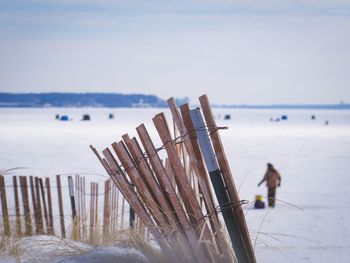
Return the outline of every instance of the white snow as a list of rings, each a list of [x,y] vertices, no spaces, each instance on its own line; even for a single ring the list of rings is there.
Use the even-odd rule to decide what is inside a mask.
[[[246,207],[247,220],[255,248],[258,262],[348,262],[350,255],[349,197],[350,175],[350,111],[274,110],[248,110],[214,109],[220,126],[229,126],[228,130],[220,131],[234,177],[241,199],[253,201],[255,193],[266,195],[266,186],[256,187],[265,172],[267,162],[272,162],[282,175],[282,187],[277,190],[277,198],[282,201],[277,203],[276,208],[259,211]],[[164,109],[109,109],[105,108],[63,109],[54,108],[40,109],[23,109],[1,108],[0,113],[0,169],[26,167],[15,172],[19,175],[49,176],[53,179],[56,174],[79,173],[89,173],[91,180],[102,182],[106,173],[89,148],[90,143],[100,150],[121,138],[124,133],[128,133],[132,136],[136,136],[135,127],[144,122],[157,146],[161,145],[152,123],[152,117]],[[54,120],[55,114],[68,114],[74,121],[63,122]],[[283,114],[289,115],[288,121],[270,122],[270,117],[279,117]],[[79,121],[85,112],[91,115],[92,121]],[[232,119],[228,121],[221,120],[224,114],[231,114]],[[115,120],[108,120],[108,113],[114,113]],[[313,122],[310,118],[313,114],[317,117]],[[329,121],[329,126],[324,125],[325,120]],[[10,183],[12,178],[6,178]]]
[[[63,263],[96,262],[113,263],[117,262],[132,263],[149,263],[149,260],[140,252],[133,248],[119,245],[112,247],[94,247],[83,243],[65,239],[61,239],[54,236],[36,235],[38,236],[32,236],[13,241],[18,243],[16,245],[18,249],[20,257],[20,262],[26,263],[35,262],[48,262]],[[2,252],[0,259],[0,263],[12,263],[19,262],[16,257],[6,251],[7,252]]]

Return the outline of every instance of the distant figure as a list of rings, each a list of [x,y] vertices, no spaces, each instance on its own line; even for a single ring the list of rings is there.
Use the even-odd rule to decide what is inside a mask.
[[[265,204],[263,200],[263,197],[260,195],[256,195],[255,198],[254,208],[257,209],[263,209],[265,208]]]
[[[268,189],[268,203],[269,207],[275,207],[276,188],[281,186],[281,177],[277,170],[275,169],[271,163],[268,163],[267,166],[267,170],[264,176],[264,177],[258,185],[258,187],[265,181],[266,181],[266,185]]]
[[[60,119],[60,115],[58,114],[56,114],[55,117],[56,120],[59,120]]]
[[[315,120],[316,119],[315,115],[312,115],[311,118],[313,120]]]
[[[109,114],[109,119],[114,119],[114,114],[112,113]]]
[[[325,125],[329,125],[329,121],[327,119],[325,122]]]

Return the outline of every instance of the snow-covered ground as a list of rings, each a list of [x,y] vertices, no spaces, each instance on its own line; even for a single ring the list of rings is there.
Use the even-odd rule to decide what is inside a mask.
[[[14,263],[18,262],[27,263],[37,262],[58,263],[95,263],[99,262],[108,263],[114,263],[118,262],[127,263],[151,263],[139,250],[138,252],[135,248],[118,245],[111,247],[95,247],[79,242],[59,238],[55,236],[50,236],[38,235],[36,236],[25,237],[19,240],[12,241],[19,252],[17,253],[18,257],[14,257],[13,254],[2,252],[0,259],[0,263]]]
[[[272,162],[282,175],[282,187],[277,190],[277,197],[280,201],[275,208],[258,211],[247,207],[246,211],[248,224],[256,251],[258,262],[349,262],[350,254],[350,231],[348,206],[350,199],[348,188],[350,184],[350,111],[259,110],[215,109],[214,113],[218,118],[218,124],[230,128],[221,132],[225,148],[228,155],[235,181],[242,199],[253,200],[256,193],[266,195],[266,187],[256,187],[265,172],[267,162]],[[160,146],[160,141],[156,134],[151,120],[154,115],[164,109],[60,109],[56,108],[38,109],[9,109],[1,108],[0,113],[0,169],[19,167],[27,167],[15,173],[19,174],[53,177],[57,174],[78,173],[89,173],[94,181],[103,181],[105,172],[88,147],[90,143],[100,150],[121,138],[124,133],[128,133],[132,136],[136,135],[135,127],[142,123],[148,128],[155,143]],[[74,120],[65,122],[55,120],[55,114],[67,114]],[[288,121],[270,122],[270,118],[280,117],[283,113],[288,115]],[[90,113],[92,120],[85,122],[80,120],[84,113]],[[232,119],[228,121],[221,120],[224,114],[231,114]],[[108,113],[114,113],[115,119],[108,120]],[[317,120],[311,120],[311,115],[315,115]],[[325,120],[329,120],[329,126],[324,125]]]

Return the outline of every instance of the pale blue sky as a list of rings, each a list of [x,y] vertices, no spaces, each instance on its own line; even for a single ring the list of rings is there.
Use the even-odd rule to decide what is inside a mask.
[[[125,1],[113,0],[5,0],[0,3],[0,92],[44,92],[55,91],[86,92],[111,92],[155,94],[164,98],[172,96],[181,97],[188,96],[194,101],[200,94],[207,93],[214,103],[257,103],[261,104],[280,103],[336,103],[342,100],[350,103],[350,1],[338,0],[279,1],[275,0],[202,0],[154,1],[131,0]]]

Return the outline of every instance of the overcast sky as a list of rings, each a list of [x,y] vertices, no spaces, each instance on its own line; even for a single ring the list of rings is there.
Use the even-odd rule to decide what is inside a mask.
[[[208,94],[212,102],[232,104],[242,103],[255,104],[286,103],[337,103],[342,100],[350,103],[350,0],[172,0],[122,0],[2,0],[0,6],[0,92],[111,92],[155,94],[163,98],[188,96],[193,101],[204,92]]]

